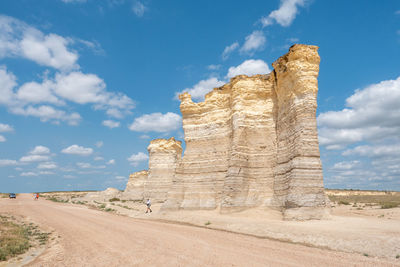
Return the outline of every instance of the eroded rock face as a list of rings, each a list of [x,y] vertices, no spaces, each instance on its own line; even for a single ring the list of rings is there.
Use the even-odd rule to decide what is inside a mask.
[[[148,177],[148,171],[146,170],[142,170],[144,171],[141,171],[130,174],[129,179],[127,185],[123,194],[123,198],[125,199],[138,200],[143,200],[144,196],[144,186],[146,181]]]
[[[178,164],[172,187],[164,204],[163,209],[213,209],[220,207],[222,212],[229,212],[259,206],[274,207],[282,210],[285,219],[303,219],[322,218],[326,213],[326,198],[324,193],[321,161],[320,163],[316,121],[316,98],[318,89],[317,80],[320,60],[316,46],[294,45],[287,54],[278,59],[273,65],[275,70],[267,75],[257,75],[250,77],[243,75],[235,77],[227,84],[207,94],[204,102],[198,103],[193,102],[189,94],[185,93],[180,96],[186,147],[183,158]]]
[[[140,200],[150,198],[152,202],[163,202],[166,200],[168,191],[171,187],[172,181],[175,175],[177,162],[181,159],[182,152],[181,141],[176,141],[173,137],[169,139],[156,139],[151,141],[148,147],[149,157],[149,170],[137,172],[131,174],[127,185],[123,195],[125,199]]]
[[[144,196],[163,203],[162,209],[214,209],[219,208],[221,212],[232,212],[254,207],[270,207],[282,210],[284,218],[290,220],[321,219],[327,214],[327,200],[324,191],[316,124],[316,100],[318,88],[319,57],[316,46],[295,45],[290,48],[289,52],[273,63],[274,71],[269,74],[250,77],[243,75],[232,78],[229,83],[208,93],[204,102],[194,103],[188,93],[180,95],[184,134],[186,145],[184,156],[180,157],[182,151],[180,141],[160,139],[153,140],[149,146],[149,171],[144,186]]]
[[[149,198],[154,202],[164,202],[167,198],[167,194],[171,186],[175,174],[177,162],[180,161],[182,153],[181,141],[176,141],[173,137],[169,139],[156,139],[151,141],[148,147],[149,157],[149,169],[147,178],[144,185],[144,197]]]

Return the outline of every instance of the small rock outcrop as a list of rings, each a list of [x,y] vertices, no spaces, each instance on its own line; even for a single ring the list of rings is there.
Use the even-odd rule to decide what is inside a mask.
[[[144,196],[144,186],[148,176],[148,171],[146,170],[142,170],[144,171],[141,171],[130,174],[128,182],[123,194],[123,198],[125,199],[138,200],[143,200]]]
[[[268,207],[282,210],[284,219],[293,220],[320,219],[327,215],[327,199],[324,192],[322,170],[319,151],[316,120],[319,62],[318,47],[306,45],[293,45],[288,53],[273,63],[274,70],[270,74],[250,76],[242,75],[232,78],[229,83],[215,89],[206,95],[204,102],[194,103],[188,93],[180,94],[184,136],[186,148],[181,159],[181,146],[176,144],[175,140],[169,145],[170,140],[161,139],[153,140],[149,147],[149,173],[144,188],[144,195],[159,201],[167,200],[163,203],[162,209],[218,209],[222,212],[238,211],[253,207]]]
[[[182,152],[181,141],[176,141],[173,137],[169,139],[156,139],[151,141],[148,147],[149,159],[149,170],[137,172],[131,174],[128,183],[124,192],[124,198],[128,198],[134,200],[141,200],[149,198],[154,202],[163,202],[166,200],[168,192],[171,187],[173,179],[175,175],[176,165],[181,158]]]

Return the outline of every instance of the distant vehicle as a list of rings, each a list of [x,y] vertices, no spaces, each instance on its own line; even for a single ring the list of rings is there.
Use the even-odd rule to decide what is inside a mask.
[[[10,200],[12,198],[16,199],[16,194],[14,193],[10,193],[9,196]]]

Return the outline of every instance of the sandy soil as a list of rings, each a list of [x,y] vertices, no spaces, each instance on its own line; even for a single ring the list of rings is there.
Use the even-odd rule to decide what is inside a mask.
[[[51,245],[33,261],[27,265],[32,266],[328,266],[395,266],[396,262],[368,257],[357,254],[338,252],[238,234],[184,225],[159,222],[147,220],[140,220],[87,208],[86,206],[51,202],[43,199],[34,202],[31,195],[20,195],[16,200],[0,199],[0,213],[22,215],[46,228],[54,230],[58,237],[57,242]]]

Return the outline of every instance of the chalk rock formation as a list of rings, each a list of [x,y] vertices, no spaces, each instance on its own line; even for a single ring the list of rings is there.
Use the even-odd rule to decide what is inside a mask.
[[[274,71],[267,75],[257,75],[250,77],[243,75],[232,78],[229,83],[206,94],[204,102],[194,103],[188,93],[180,95],[183,124],[186,146],[183,158],[177,163],[175,175],[167,174],[173,181],[162,209],[213,209],[220,207],[223,213],[257,206],[274,207],[281,209],[285,219],[303,219],[322,218],[326,213],[326,200],[324,192],[321,162],[320,163],[316,123],[316,114],[317,79],[319,68],[319,57],[316,46],[295,45],[290,48],[289,53],[283,56],[273,63]]]
[[[171,187],[172,181],[175,174],[176,164],[181,158],[182,152],[181,141],[176,141],[173,137],[169,139],[156,139],[151,141],[148,147],[149,157],[149,169],[148,176],[145,182],[144,189],[144,197],[152,199],[153,202],[163,202],[166,200],[168,191]]]
[[[174,177],[177,163],[181,158],[182,152],[181,141],[177,141],[173,137],[169,139],[156,139],[151,141],[148,147],[149,157],[149,170],[137,172],[131,174],[127,185],[123,195],[123,199],[140,200],[150,198],[154,202],[163,202],[166,200],[168,191],[171,187],[172,181]]]
[[[142,170],[144,171],[141,171],[130,174],[129,179],[127,185],[123,194],[123,199],[139,200],[143,200],[144,196],[143,197],[144,191],[144,186],[146,181],[148,177],[148,171],[146,170]]]

